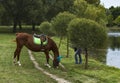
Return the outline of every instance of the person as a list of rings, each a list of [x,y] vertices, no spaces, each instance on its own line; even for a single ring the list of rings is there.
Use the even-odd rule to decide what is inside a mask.
[[[81,64],[82,62],[81,52],[82,52],[81,48],[75,48],[77,47],[74,48],[75,54],[75,64]],[[78,58],[79,56],[79,60],[78,62]]]

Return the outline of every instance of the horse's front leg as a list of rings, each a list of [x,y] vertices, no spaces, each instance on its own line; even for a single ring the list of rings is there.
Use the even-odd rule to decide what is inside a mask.
[[[50,68],[52,67],[49,65],[49,51],[45,51],[44,54],[45,52],[47,63],[44,65]]]

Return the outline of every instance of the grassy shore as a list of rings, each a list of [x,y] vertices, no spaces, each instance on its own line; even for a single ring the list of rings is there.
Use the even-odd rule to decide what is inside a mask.
[[[33,53],[35,58],[42,68],[43,68],[47,71],[58,76],[68,80],[72,82],[73,83],[119,83],[120,81],[120,69],[112,68],[114,67],[109,67],[91,58],[89,60],[89,66],[87,70],[84,69],[84,55],[82,56],[83,58],[83,63],[78,65],[74,64],[74,54],[73,49],[70,49],[70,53],[69,58],[66,58],[66,45],[65,40],[64,40],[62,45],[60,49],[60,53],[63,57],[61,61],[61,63],[65,66],[66,70],[64,70],[61,68],[56,69],[52,68],[50,68],[50,69],[44,66],[45,61],[46,62],[44,53]],[[13,57],[14,51],[16,47],[15,42],[12,41],[15,39],[15,35],[13,34],[0,34],[0,83],[57,83],[56,81],[45,75],[41,72],[34,68],[34,66],[32,62],[30,61],[27,50],[25,47],[22,50],[20,59],[21,61],[22,65],[21,67],[17,66],[16,66],[12,63],[13,61]],[[53,39],[55,40],[58,45],[58,38],[54,37]],[[50,60],[50,65],[52,65],[52,60]]]

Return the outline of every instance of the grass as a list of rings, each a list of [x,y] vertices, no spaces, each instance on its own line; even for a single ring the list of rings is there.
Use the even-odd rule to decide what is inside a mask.
[[[84,55],[82,56],[83,58],[83,63],[79,65],[74,64],[74,54],[73,49],[70,49],[70,53],[69,58],[66,58],[66,44],[64,39],[62,42],[61,48],[59,49],[60,53],[63,57],[63,58],[61,61],[61,63],[65,66],[66,70],[64,70],[61,68],[56,69],[52,68],[48,68],[44,66],[44,64],[46,61],[44,53],[33,52],[34,56],[39,64],[43,68],[47,71],[60,77],[70,81],[70,82],[75,83],[119,83],[120,81],[120,69],[115,68],[113,67],[109,67],[104,64],[100,63],[100,62],[95,60],[95,59],[89,57],[89,66],[87,70],[84,69]],[[13,57],[14,51],[16,47],[15,42],[12,41],[15,39],[15,34],[10,33],[3,34],[5,33],[0,33],[0,83],[57,83],[56,81],[45,75],[40,71],[34,68],[34,66],[32,62],[30,61],[27,50],[25,47],[22,49],[21,56],[20,58],[22,66],[21,67],[13,65]],[[55,37],[53,38],[58,45],[59,39]],[[50,59],[50,65],[52,65],[52,61]]]
[[[66,70],[62,70],[61,68],[57,69],[53,70],[55,69],[50,69],[45,67],[44,65],[45,61],[45,57],[43,53],[34,53],[35,56],[40,65],[47,71],[57,75],[61,77],[63,77],[68,80],[74,83],[119,83],[120,79],[119,74],[120,76],[120,70],[112,67],[109,67],[103,64],[98,61],[95,60],[91,58],[89,60],[89,66],[87,70],[84,69],[84,61],[83,59],[83,63],[79,65],[74,64],[74,54],[73,49],[70,49],[70,53],[69,58],[64,57],[66,56],[66,45],[63,43],[60,49],[60,52],[63,57],[62,61],[60,62],[65,66]],[[58,41],[58,38],[53,38],[55,41]],[[52,61],[50,61],[51,66],[52,65]],[[84,56],[83,54],[83,58],[84,60]],[[65,40],[62,41],[65,42]],[[59,42],[55,42],[57,43]]]

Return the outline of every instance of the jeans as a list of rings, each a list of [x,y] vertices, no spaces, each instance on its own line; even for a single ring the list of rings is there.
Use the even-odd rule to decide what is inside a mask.
[[[81,64],[82,63],[82,59],[81,54],[79,54],[75,53],[75,64]],[[79,63],[78,60],[78,56],[79,58]]]

